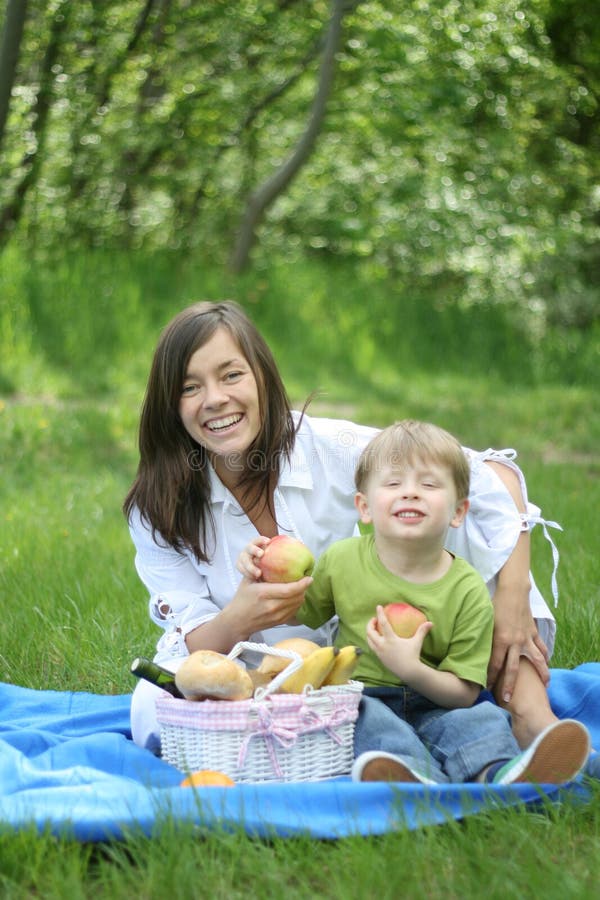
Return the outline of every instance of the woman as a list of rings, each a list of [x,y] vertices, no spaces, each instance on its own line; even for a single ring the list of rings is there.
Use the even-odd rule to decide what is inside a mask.
[[[226,653],[242,639],[270,643],[295,633],[328,644],[335,622],[315,633],[301,627],[285,626],[300,605],[310,578],[283,586],[249,581],[236,572],[235,560],[254,536],[290,533],[308,545],[317,558],[331,543],[355,532],[354,471],[360,452],[378,430],[346,421],[312,417],[292,411],[278,369],[265,341],[238,304],[203,302],[183,310],[164,329],[155,352],[140,420],[138,474],[123,504],[135,547],[137,572],[150,593],[150,616],[165,632],[158,644],[155,660],[173,670],[192,651],[203,648]],[[555,718],[547,700],[548,660],[554,639],[555,621],[529,574],[529,509],[522,475],[509,454],[467,451],[471,467],[471,506],[464,525],[449,535],[448,547],[469,560],[486,579],[495,605],[495,640],[489,675],[496,699],[511,712],[517,741],[524,747]],[[132,700],[132,731],[135,742],[155,750],[158,746],[158,728],[154,713],[155,687],[140,681]]]

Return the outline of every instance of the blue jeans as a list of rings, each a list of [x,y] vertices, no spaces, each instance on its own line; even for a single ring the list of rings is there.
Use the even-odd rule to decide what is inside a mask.
[[[476,775],[493,762],[510,760],[521,752],[512,732],[508,713],[487,700],[471,707],[448,710],[435,705],[419,694],[407,687],[366,687],[359,708],[359,716],[355,726],[354,747],[355,757],[366,751],[383,751],[398,755],[409,765],[433,781],[459,783],[473,781]]]

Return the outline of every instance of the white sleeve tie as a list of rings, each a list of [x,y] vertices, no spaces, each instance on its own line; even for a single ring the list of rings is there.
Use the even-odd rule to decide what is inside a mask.
[[[547,528],[554,528],[563,531],[562,526],[556,522],[545,519],[538,515],[533,515],[530,513],[524,513],[520,515],[522,531],[528,531],[537,524],[541,525],[543,530],[544,536],[549,543],[552,549],[553,561],[553,569],[551,581],[552,591],[555,608],[558,604],[558,596],[557,573],[559,561],[559,551],[550,534]]]
[[[483,461],[496,461],[504,463],[509,462],[513,462],[517,457],[517,451],[513,448],[507,448],[499,450],[488,448],[486,450],[472,453],[474,457]]]

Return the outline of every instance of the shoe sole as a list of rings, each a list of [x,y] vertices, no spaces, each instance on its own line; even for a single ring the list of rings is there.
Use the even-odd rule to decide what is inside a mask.
[[[364,782],[380,782],[384,781],[395,782],[422,783],[420,779],[415,776],[408,767],[398,761],[382,757],[378,757],[366,763],[361,774],[360,780]]]
[[[584,767],[590,751],[590,742],[587,730],[578,722],[562,720],[543,737],[521,775],[517,777],[513,783],[533,782],[537,783],[562,784],[573,780]]]

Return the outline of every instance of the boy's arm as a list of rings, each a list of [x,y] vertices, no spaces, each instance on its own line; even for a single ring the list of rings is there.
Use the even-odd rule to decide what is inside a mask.
[[[481,691],[481,686],[469,681],[460,678],[451,672],[433,669],[419,661],[419,667],[408,677],[399,676],[414,690],[426,697],[438,706],[450,709],[468,707],[472,706]]]
[[[332,618],[336,613],[333,595],[333,590],[328,566],[328,562],[332,553],[331,547],[317,561],[312,574],[312,582],[305,592],[303,602],[296,612],[295,621],[291,621],[287,624],[301,624],[313,629],[317,629]]]
[[[379,658],[384,665],[404,683],[436,704],[445,708],[459,708],[472,706],[480,691],[482,686],[458,677],[453,672],[434,669],[421,661],[420,656],[423,640],[434,624],[430,622],[423,623],[412,638],[401,638],[394,633],[381,606],[377,606],[377,614],[367,625],[367,640],[370,648]]]

